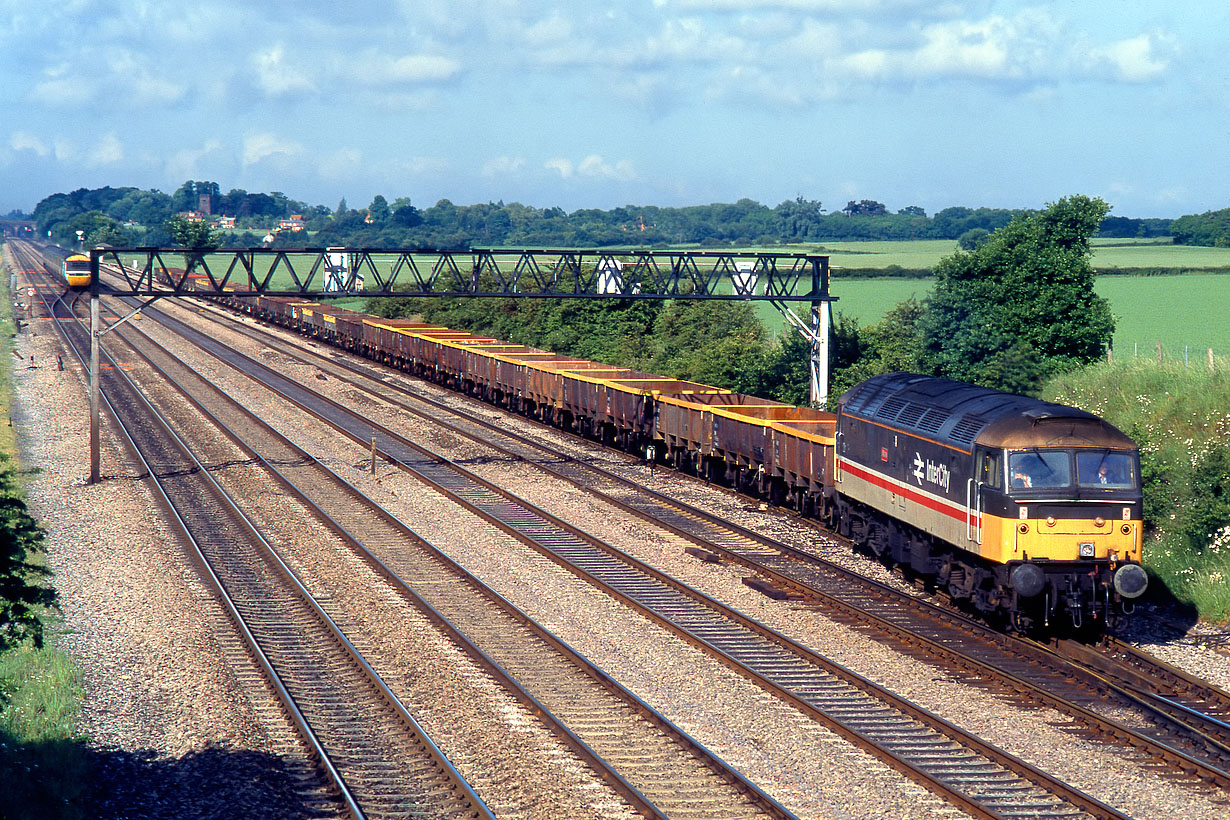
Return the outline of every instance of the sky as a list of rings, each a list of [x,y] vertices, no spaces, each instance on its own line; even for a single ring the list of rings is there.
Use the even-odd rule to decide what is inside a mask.
[[[1230,3],[1218,0],[649,0],[551,2],[499,0],[61,0],[56,5],[0,0],[0,213],[32,208],[48,194],[111,185],[175,191],[185,180],[217,181],[223,191],[280,192],[311,205],[365,207],[376,194],[426,207],[445,197],[457,204],[504,201],[569,210],[637,205],[681,206],[752,199],[769,206],[800,196],[839,212],[850,200],[873,199],[888,206],[1037,208],[1073,193],[1100,196],[1122,217],[1172,217],[1230,206]]]

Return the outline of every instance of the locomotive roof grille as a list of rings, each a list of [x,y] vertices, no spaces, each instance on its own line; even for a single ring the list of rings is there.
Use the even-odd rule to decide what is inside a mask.
[[[907,400],[895,395],[886,400],[875,414],[879,418],[892,421],[896,420],[901,410],[907,406]]]
[[[967,451],[982,437],[991,436],[1000,446],[1017,441],[1039,442],[1040,427],[1050,426],[1058,434],[1065,424],[1071,427],[1061,438],[1075,442],[1087,438],[1118,447],[1134,447],[1129,438],[1094,415],[1078,409],[956,381],[907,373],[891,373],[874,377],[847,391],[839,401],[843,413],[912,432]],[[1097,428],[1090,427],[1090,421],[1097,423]]]
[[[967,445],[971,445],[979,433],[989,423],[984,419],[973,416],[963,416],[954,426],[949,435],[952,440]]]
[[[950,418],[951,414],[931,408],[923,416],[918,422],[919,429],[931,434],[937,434],[945,422]]]
[[[914,402],[909,402],[905,407],[898,415],[898,420],[902,423],[911,426],[917,426],[919,421],[926,411],[928,407]]]

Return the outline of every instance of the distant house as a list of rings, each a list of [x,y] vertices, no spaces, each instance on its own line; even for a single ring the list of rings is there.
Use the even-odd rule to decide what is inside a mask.
[[[280,221],[278,227],[280,230],[301,231],[305,229],[306,224],[303,218],[302,214],[293,214],[288,218]]]
[[[204,220],[205,214],[195,210],[191,210],[189,211],[181,212],[176,215],[190,222],[200,222]]]
[[[219,228],[232,229],[236,227],[236,217],[230,216],[220,216],[217,221],[217,225]]]

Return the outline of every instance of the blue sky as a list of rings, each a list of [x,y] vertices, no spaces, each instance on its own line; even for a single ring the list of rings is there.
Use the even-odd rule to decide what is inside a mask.
[[[279,191],[310,204],[366,206],[377,193],[427,206],[445,197],[459,204],[500,200],[571,210],[635,204],[682,205],[753,199],[771,206],[800,195],[838,211],[851,199],[876,199],[894,210],[917,204],[930,213],[951,205],[1032,208],[1072,193],[1102,196],[1122,216],[1174,216],[1230,206],[1230,4],[1223,2],[964,0],[626,0],[621,3],[490,0],[192,0],[61,0],[54,10],[28,0],[0,0],[0,213],[33,206],[49,193],[109,185],[174,190],[187,179],[217,181],[224,190]]]

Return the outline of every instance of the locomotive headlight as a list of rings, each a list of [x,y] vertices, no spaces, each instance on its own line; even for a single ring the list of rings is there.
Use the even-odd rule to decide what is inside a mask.
[[[1056,523],[1056,519],[1052,516],[1047,516],[1046,522],[1048,527],[1054,527]]]
[[[1018,532],[1022,534],[1028,533],[1029,529],[1029,525],[1026,523],[1022,523],[1018,525]]]
[[[1095,545],[1091,542],[1081,542],[1079,545],[1079,555],[1083,558],[1092,558],[1095,554]]]
[[[1104,526],[1105,520],[1101,516],[1095,517],[1094,523],[1095,527],[1100,528]]]
[[[1124,524],[1121,528],[1121,532],[1125,535],[1130,535],[1132,531],[1132,527],[1128,524]]]

